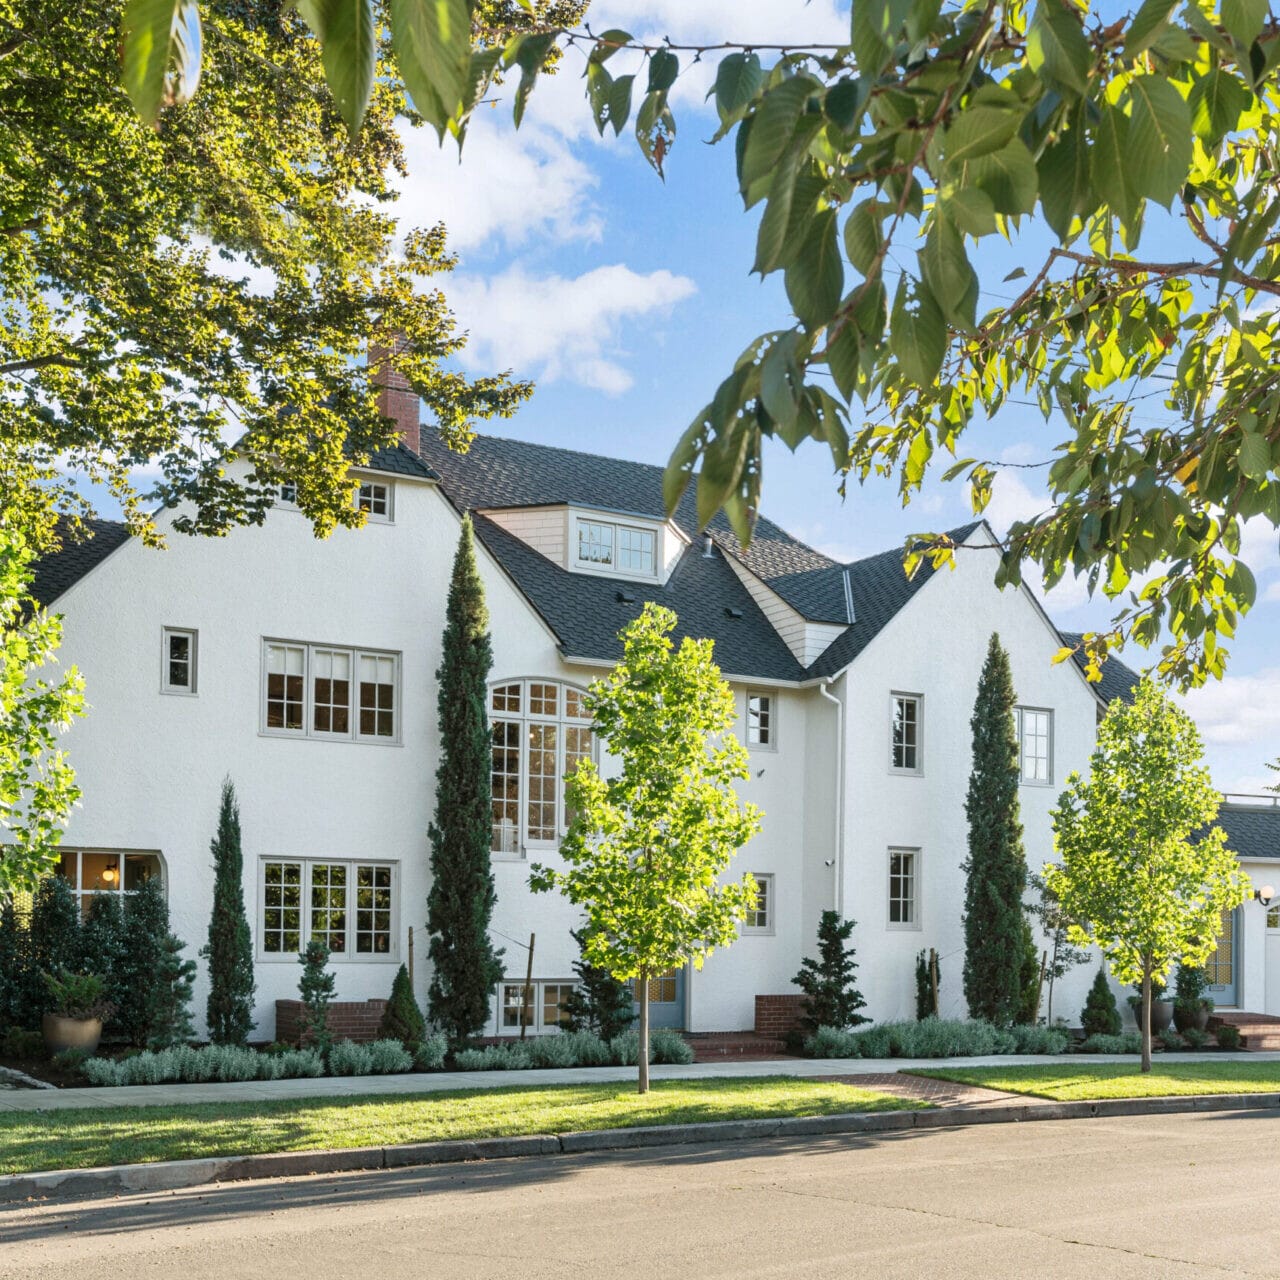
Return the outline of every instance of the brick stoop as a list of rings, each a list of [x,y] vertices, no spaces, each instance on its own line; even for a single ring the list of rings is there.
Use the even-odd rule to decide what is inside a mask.
[[[687,1033],[683,1037],[695,1051],[695,1062],[740,1061],[759,1061],[793,1057],[781,1039],[759,1035],[752,1032]]]
[[[1210,1033],[1223,1025],[1237,1026],[1241,1034],[1241,1048],[1245,1050],[1280,1050],[1280,1017],[1272,1015],[1225,1011],[1212,1014],[1207,1022]]]

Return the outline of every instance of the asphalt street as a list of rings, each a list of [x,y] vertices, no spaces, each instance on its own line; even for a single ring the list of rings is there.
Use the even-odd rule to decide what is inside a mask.
[[[1137,1280],[1153,1277],[1280,1276],[1280,1116],[1218,1113],[1018,1124],[508,1161],[228,1185],[93,1201],[67,1201],[0,1209],[0,1278],[155,1280],[437,1280],[498,1278],[748,1277],[1060,1277]]]

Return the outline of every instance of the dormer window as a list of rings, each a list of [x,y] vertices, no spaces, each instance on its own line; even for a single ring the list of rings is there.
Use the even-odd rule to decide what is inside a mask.
[[[593,519],[579,518],[577,522],[576,561],[579,568],[630,576],[654,578],[657,574],[657,540],[656,531],[628,524]]]
[[[390,483],[376,481],[362,481],[359,485],[356,496],[356,507],[365,513],[368,521],[390,523],[393,518],[393,490]]]

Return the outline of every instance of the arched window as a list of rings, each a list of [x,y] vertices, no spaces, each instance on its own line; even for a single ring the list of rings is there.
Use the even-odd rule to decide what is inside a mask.
[[[490,710],[493,738],[492,775],[492,850],[496,853],[520,857],[528,846],[552,846],[565,828],[563,782],[581,760],[592,755],[592,729],[582,690],[562,683],[536,679],[503,682],[491,688]]]

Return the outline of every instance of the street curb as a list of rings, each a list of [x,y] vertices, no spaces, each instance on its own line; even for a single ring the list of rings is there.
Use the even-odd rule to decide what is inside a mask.
[[[390,1146],[216,1157],[0,1176],[0,1204],[58,1197],[98,1197],[170,1190],[223,1182],[436,1165],[459,1162],[826,1135],[854,1135],[1012,1123],[1222,1111],[1280,1111],[1280,1093],[1203,1095],[1068,1102],[1029,1101],[1004,1105],[754,1119],[409,1144]]]

